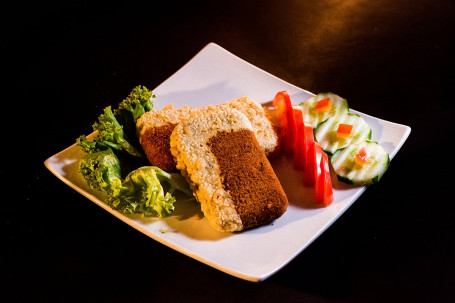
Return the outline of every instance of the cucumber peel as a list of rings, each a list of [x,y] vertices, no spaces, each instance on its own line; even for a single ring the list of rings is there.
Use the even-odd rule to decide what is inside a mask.
[[[379,143],[372,141],[366,141],[366,140],[359,143],[350,145],[346,147],[341,148],[334,152],[331,158],[331,163],[339,181],[349,184],[356,185],[370,185],[378,182],[386,171],[390,164],[390,157]],[[357,164],[355,160],[356,155],[362,148],[366,149],[370,156],[364,165]]]
[[[348,113],[349,112],[349,108],[347,100],[335,94],[331,93],[320,93],[306,100],[300,104],[301,108],[302,108],[303,120],[311,124],[313,128],[316,128],[318,124],[328,119],[328,118]],[[332,103],[331,109],[326,112],[316,112],[315,107],[316,103],[329,97]]]
[[[371,128],[360,115],[347,113],[336,117],[332,117],[320,123],[314,131],[314,135],[317,142],[320,143],[324,151],[325,152],[330,155],[334,153],[338,149],[343,148],[349,145],[358,143],[365,140],[371,140],[371,135],[372,133]],[[338,137],[337,133],[338,125],[343,124],[354,125],[348,137],[344,138]]]

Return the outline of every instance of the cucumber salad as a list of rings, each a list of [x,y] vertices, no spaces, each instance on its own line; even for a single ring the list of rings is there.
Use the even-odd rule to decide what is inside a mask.
[[[372,130],[365,120],[361,116],[349,112],[349,107],[346,100],[332,93],[321,93],[300,104],[304,120],[311,124],[314,129],[314,138],[321,146],[323,151],[330,156],[330,161],[339,181],[355,185],[366,185],[377,183],[387,169],[390,163],[390,159],[388,154],[378,142],[371,141],[372,135]]]

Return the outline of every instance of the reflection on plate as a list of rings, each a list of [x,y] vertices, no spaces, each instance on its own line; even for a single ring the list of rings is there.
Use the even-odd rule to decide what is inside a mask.
[[[334,203],[327,208],[315,208],[311,202],[312,191],[301,185],[301,175],[293,171],[292,164],[285,158],[278,158],[271,162],[288,196],[290,204],[286,213],[280,218],[271,224],[238,233],[223,233],[213,230],[203,216],[197,203],[178,200],[173,215],[165,219],[151,218],[143,218],[138,215],[124,215],[109,208],[103,201],[103,194],[89,188],[78,172],[78,163],[83,153],[78,146],[73,145],[46,160],[45,166],[61,180],[83,195],[121,220],[159,242],[204,263],[234,276],[251,281],[262,281],[284,266],[304,249],[335,221],[364,191],[366,187],[352,187],[340,184],[334,177]],[[294,103],[299,103],[312,96],[312,94],[286,82],[244,61],[215,44],[210,43],[178,71],[154,90],[157,96],[154,100],[154,106],[157,110],[172,102],[177,108],[185,104],[196,107],[219,103],[243,96],[248,96],[259,103],[268,103],[278,91],[287,90]],[[410,127],[389,122],[356,112],[362,116],[372,128],[374,141],[381,143],[392,159],[398,151],[410,133]]]

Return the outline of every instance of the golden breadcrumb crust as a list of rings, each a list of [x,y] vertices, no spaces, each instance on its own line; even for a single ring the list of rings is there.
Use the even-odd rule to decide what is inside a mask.
[[[176,160],[177,167],[190,184],[196,197],[201,204],[201,209],[211,225],[219,231],[238,231],[269,222],[283,214],[287,206],[287,199],[282,188],[254,134],[250,120],[242,113],[230,107],[220,107],[204,116],[198,115],[176,125],[170,137],[171,151]],[[256,185],[263,193],[253,189]],[[238,177],[233,176],[238,173]]]
[[[277,150],[278,141],[278,137],[264,110],[260,104],[246,97],[236,99],[214,106],[210,106],[199,108],[194,108],[187,106],[177,109],[170,105],[160,110],[153,110],[144,114],[137,122],[137,133],[141,144],[150,163],[167,171],[175,170],[175,160],[170,151],[169,146],[169,138],[172,131],[177,124],[188,119],[193,116],[204,115],[221,109],[226,110],[233,108],[237,109],[247,117],[251,124],[252,128],[259,143],[266,155],[274,155]]]

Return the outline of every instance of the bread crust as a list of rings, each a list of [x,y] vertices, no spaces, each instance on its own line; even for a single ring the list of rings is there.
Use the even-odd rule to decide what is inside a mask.
[[[264,110],[260,104],[247,97],[242,97],[214,106],[209,106],[200,108],[196,108],[185,106],[177,110],[171,105],[161,110],[153,110],[144,114],[137,122],[137,133],[141,144],[150,163],[167,171],[171,171],[176,169],[176,165],[175,160],[170,151],[170,135],[177,124],[187,120],[192,117],[206,115],[214,111],[236,109],[245,115],[250,122],[253,130],[261,147],[266,155],[270,156],[276,154],[278,143],[278,137]]]
[[[162,109],[150,111],[144,114],[138,119],[136,127],[138,138],[147,158],[151,164],[160,168],[166,171],[174,171],[176,168],[175,160],[170,151],[170,136],[175,126],[182,121],[188,120],[198,109],[187,106],[186,105],[179,109],[175,109],[172,104]]]
[[[283,214],[287,206],[287,199],[282,188],[254,134],[250,120],[241,112],[231,107],[222,106],[204,116],[198,115],[176,125],[170,137],[171,152],[176,159],[177,167],[190,184],[197,199],[201,204],[201,209],[212,226],[217,230],[230,232],[242,230],[272,221]],[[231,141],[236,133],[246,133],[249,135],[237,137],[251,150],[252,159],[244,156],[236,147],[239,141]],[[237,174],[244,180],[237,179],[233,182],[239,187],[236,189],[228,188],[233,185],[225,181]],[[266,169],[256,173],[261,178],[251,179],[251,171],[257,169],[258,165]],[[253,189],[256,186],[262,190],[266,190],[265,194],[277,199],[273,201]],[[233,158],[224,157],[230,153],[226,148],[225,143],[231,144],[228,148],[233,152]],[[231,167],[231,173],[226,173],[226,160]],[[224,150],[224,156],[217,151]],[[241,161],[234,160],[237,155]],[[256,157],[258,161],[249,161]],[[239,186],[244,181],[246,186]],[[267,183],[263,180],[273,180]],[[244,200],[239,202],[239,196]]]
[[[252,131],[244,129],[233,131],[222,131],[210,138],[207,144],[214,155],[220,168],[220,177],[224,188],[229,194],[235,206],[236,211],[239,215],[243,225],[243,230],[270,222],[279,217],[286,211],[288,202],[286,195],[267,158],[258,143]]]

